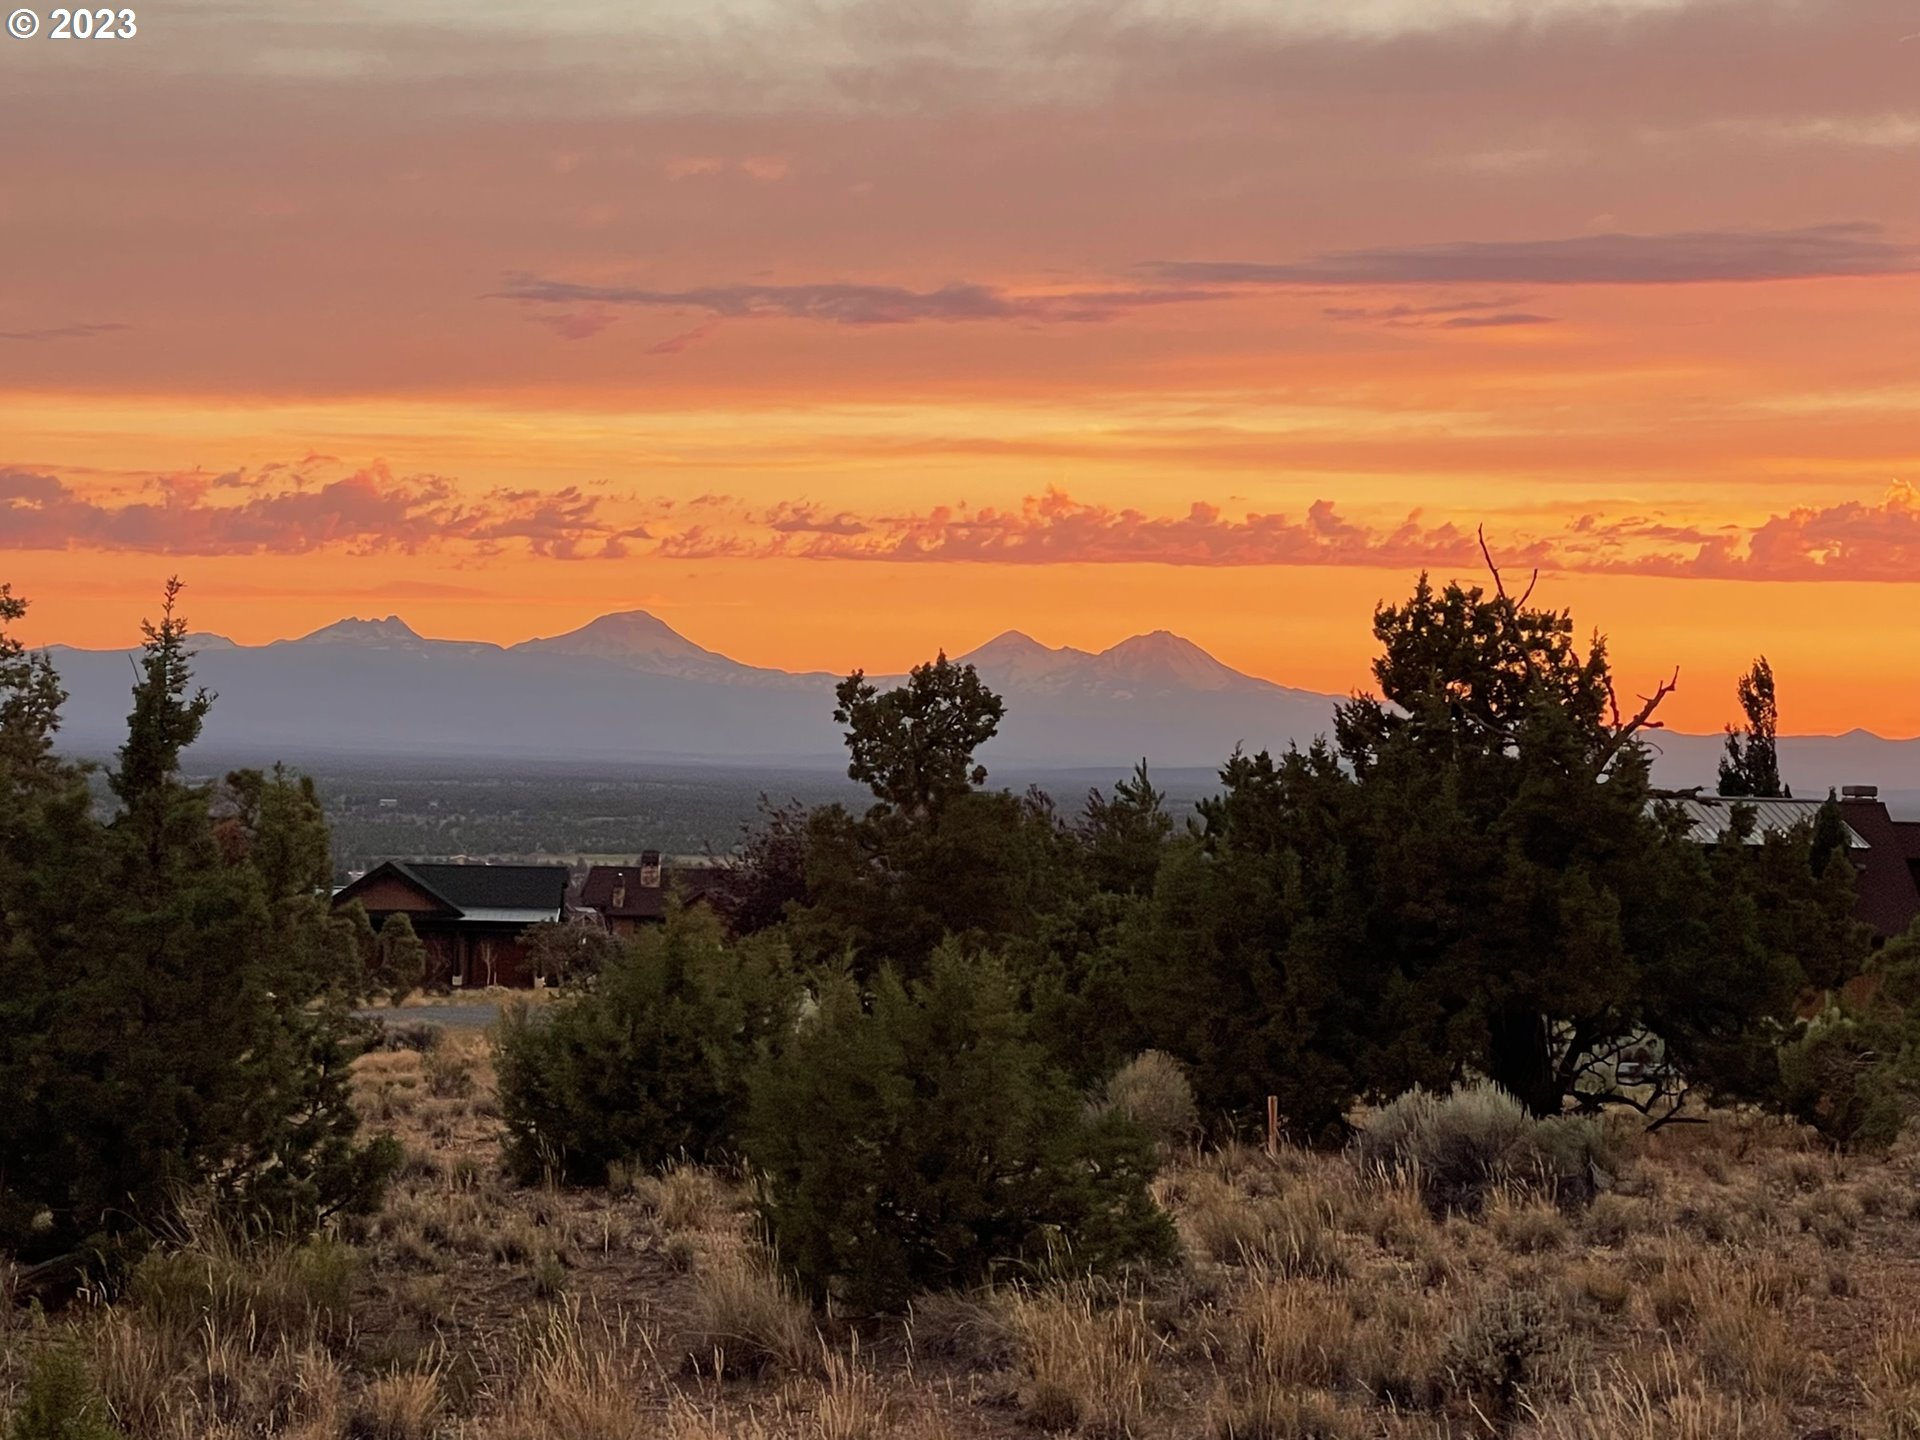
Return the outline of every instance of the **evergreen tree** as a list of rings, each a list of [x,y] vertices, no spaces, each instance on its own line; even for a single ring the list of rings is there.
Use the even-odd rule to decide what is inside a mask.
[[[1790,797],[1791,791],[1781,780],[1777,751],[1778,711],[1774,677],[1768,660],[1763,654],[1737,683],[1737,696],[1746,720],[1744,733],[1727,726],[1724,754],[1719,764],[1718,794],[1729,797]]]
[[[763,1213],[780,1257],[813,1298],[834,1298],[860,1312],[894,1308],[924,1290],[976,1285],[1001,1274],[1104,1271],[1131,1260],[1167,1258],[1174,1250],[1172,1226],[1147,1193],[1156,1162],[1151,1138],[1117,1110],[1090,1119],[1079,1091],[1053,1070],[1028,1035],[1015,988],[1000,966],[949,943],[934,956],[925,979],[908,987],[888,972],[879,977],[868,1003],[846,977],[830,981],[790,1042],[754,1074],[747,1154],[763,1178]]]
[[[0,787],[0,796],[11,795],[23,801],[23,791],[70,779],[72,772],[59,765],[53,755],[54,737],[59,724],[59,711],[66,697],[50,659],[43,653],[31,653],[5,628],[24,618],[29,602],[12,594],[11,587],[0,583]]]
[[[1606,1056],[1636,1033],[1654,1031],[1692,1080],[1753,1097],[1770,1093],[1771,1042],[1809,981],[1852,973],[1864,951],[1848,914],[1851,877],[1817,863],[1809,833],[1704,853],[1652,799],[1642,735],[1673,682],[1622,716],[1603,640],[1577,646],[1570,616],[1468,586],[1436,590],[1423,577],[1409,601],[1376,614],[1378,696],[1359,696],[1336,712],[1337,743],[1282,758],[1234,756],[1222,774],[1224,794],[1201,807],[1203,842],[1163,872],[1147,925],[1130,949],[1130,996],[1151,1041],[1189,1063],[1204,1109],[1245,1113],[1274,1092],[1305,1135],[1336,1129],[1354,1097],[1449,1086],[1471,1070],[1488,1075],[1539,1115],[1623,1098],[1599,1085]]]
[[[904,685],[882,693],[858,669],[837,685],[834,720],[847,726],[846,742],[851,756],[848,777],[871,788],[881,802],[916,817],[936,817],[953,797],[985,783],[986,770],[974,762],[974,752],[996,733],[1005,708],[1000,698],[980,680],[973,666],[951,662],[942,651],[935,661],[915,667]]]
[[[1152,889],[1175,824],[1165,808],[1166,795],[1153,785],[1144,757],[1130,776],[1117,782],[1110,800],[1097,789],[1090,791],[1078,829],[1093,881],[1099,889],[1115,893],[1144,894]]]
[[[557,1175],[575,1183],[602,1184],[612,1162],[655,1167],[677,1157],[716,1159],[737,1147],[746,1101],[746,1071],[792,1017],[796,996],[784,948],[769,936],[725,944],[718,919],[703,909],[677,912],[613,956],[588,988],[548,1005],[510,1010],[504,1017],[495,1050],[508,1165],[525,1180]]]
[[[30,1257],[57,1256],[168,1228],[182,1200],[201,1193],[248,1221],[299,1228],[371,1198],[396,1155],[392,1143],[358,1144],[346,1069],[362,1044],[345,1006],[357,991],[361,962],[352,926],[328,913],[325,828],[310,784],[244,771],[221,787],[191,785],[180,776],[180,752],[196,738],[210,698],[194,690],[172,582],[160,625],[148,627],[126,742],[110,778],[120,813],[102,824],[77,785],[36,807],[18,832],[8,826],[0,874],[6,943],[0,951],[0,1111],[0,1247]]]

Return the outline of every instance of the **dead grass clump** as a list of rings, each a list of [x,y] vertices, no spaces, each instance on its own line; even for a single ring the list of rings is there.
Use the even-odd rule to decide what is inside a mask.
[[[1336,1397],[1319,1392],[1290,1390],[1264,1380],[1242,1389],[1222,1388],[1208,1409],[1207,1432],[1215,1440],[1366,1440],[1378,1432],[1366,1417],[1343,1408]]]
[[[355,1405],[348,1430],[357,1440],[426,1440],[436,1432],[444,1409],[440,1375],[433,1369],[382,1376],[371,1381]]]
[[[1625,1245],[1628,1240],[1648,1227],[1650,1220],[1650,1209],[1645,1202],[1614,1192],[1609,1192],[1598,1195],[1584,1218],[1584,1232],[1589,1243],[1616,1249]]]
[[[1495,1196],[1487,1207],[1486,1216],[1489,1226],[1504,1247],[1517,1254],[1534,1254],[1558,1250],[1564,1246],[1568,1238],[1568,1224],[1558,1208],[1543,1200],[1522,1194],[1504,1192]]]
[[[1140,1433],[1155,1386],[1154,1353],[1158,1345],[1136,1300],[1100,1308],[1085,1291],[1037,1292],[1014,1296],[1008,1314],[1020,1342],[1026,1379],[1021,1398],[1023,1412],[1030,1423],[1044,1430],[1070,1430],[1111,1440]]]
[[[764,1254],[740,1244],[721,1248],[694,1275],[692,1309],[684,1339],[684,1352],[690,1368],[719,1377],[750,1376],[774,1370],[797,1374],[811,1372],[819,1367],[820,1345],[810,1309],[798,1299]]]
[[[466,1099],[475,1089],[474,1067],[475,1059],[464,1047],[443,1043],[430,1049],[424,1055],[423,1069],[426,1086],[431,1095],[439,1099]]]
[[[653,1332],[632,1324],[627,1317],[584,1313],[577,1302],[569,1301],[549,1310],[526,1344],[518,1380],[511,1388],[499,1419],[499,1433],[508,1440],[654,1440],[664,1432],[644,1402],[663,1385]],[[664,1429],[668,1436],[701,1434],[693,1425],[676,1423]]]
[[[1443,1347],[1455,1306],[1451,1298],[1426,1291],[1413,1291],[1395,1287],[1383,1287],[1377,1290],[1356,1292],[1353,1299],[1357,1322],[1348,1350],[1351,1379],[1379,1405],[1399,1410],[1425,1409],[1433,1406],[1444,1388]]]
[[[1370,1236],[1378,1248],[1405,1259],[1424,1260],[1432,1256],[1440,1242],[1440,1231],[1414,1183],[1389,1177],[1362,1194],[1356,1203],[1353,1217],[1362,1232]]]
[[[1677,1333],[1708,1379],[1729,1392],[1757,1400],[1788,1401],[1804,1393],[1812,1377],[1807,1345],[1787,1326],[1783,1311],[1799,1288],[1797,1278],[1785,1266],[1762,1257],[1710,1254],[1674,1258],[1650,1287],[1649,1296],[1657,1323]]]
[[[1262,1271],[1239,1297],[1230,1315],[1230,1359],[1251,1379],[1262,1379],[1286,1389],[1337,1389],[1348,1381],[1354,1346],[1355,1319],[1345,1295],[1321,1286],[1295,1283],[1276,1273]]]
[[[345,1330],[359,1266],[358,1254],[342,1243],[321,1237],[296,1245],[263,1245],[250,1248],[226,1230],[208,1226],[181,1249],[156,1252],[142,1261],[133,1274],[129,1293],[134,1304],[155,1328],[185,1335],[208,1323],[222,1330],[268,1338],[313,1335],[332,1338]]]
[[[1787,1440],[1794,1434],[1777,1408],[1726,1395],[1698,1383],[1656,1389],[1639,1380],[1616,1374],[1577,1388],[1570,1398],[1536,1413],[1517,1433],[1518,1440]]]
[[[1920,1440],[1920,1329],[1907,1322],[1883,1332],[1876,1341],[1872,1363],[1862,1377],[1875,1427],[1871,1433],[1883,1440]]]
[[[711,1171],[692,1165],[672,1164],[658,1175],[631,1178],[629,1184],[638,1203],[652,1215],[660,1229],[669,1233],[727,1229],[730,1225],[734,1208],[723,1184]]]
[[[1199,1253],[1221,1264],[1266,1265],[1290,1275],[1329,1278],[1347,1274],[1348,1265],[1329,1201],[1315,1185],[1302,1184],[1271,1197],[1253,1197],[1221,1179],[1201,1173],[1185,1189],[1185,1200],[1175,1211],[1176,1222]]]
[[[1838,1188],[1819,1191],[1800,1203],[1795,1212],[1799,1229],[1815,1237],[1823,1247],[1836,1250],[1850,1248],[1863,1217],[1863,1211],[1859,1201],[1852,1193]]]
[[[824,1370],[813,1409],[813,1433],[820,1440],[883,1440],[897,1433],[899,1407],[893,1395],[879,1380],[872,1367],[861,1363],[857,1351],[848,1357],[835,1353],[824,1354]]]
[[[961,1360],[976,1369],[997,1369],[1011,1362],[1019,1351],[1019,1334],[999,1307],[963,1295],[934,1293],[913,1300],[906,1329],[913,1352]]]

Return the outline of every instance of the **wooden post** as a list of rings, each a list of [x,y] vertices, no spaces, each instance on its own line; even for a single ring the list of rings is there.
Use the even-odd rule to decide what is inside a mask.
[[[1279,1118],[1277,1096],[1270,1094],[1267,1098],[1267,1128],[1266,1153],[1270,1158],[1277,1157],[1279,1130]]]

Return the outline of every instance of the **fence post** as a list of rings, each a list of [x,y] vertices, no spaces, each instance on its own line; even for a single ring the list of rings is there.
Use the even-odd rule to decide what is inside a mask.
[[[1270,1158],[1277,1157],[1279,1132],[1279,1121],[1277,1096],[1270,1094],[1267,1098],[1267,1126],[1266,1153]]]

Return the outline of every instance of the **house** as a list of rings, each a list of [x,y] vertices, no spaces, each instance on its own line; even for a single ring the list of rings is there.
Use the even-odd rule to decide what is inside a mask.
[[[1877,944],[1905,932],[1920,915],[1920,821],[1895,820],[1872,785],[1850,785],[1843,788],[1838,804],[1857,878],[1856,915],[1871,927]],[[1814,819],[1827,802],[1823,799],[1738,798],[1686,795],[1654,801],[1675,806],[1690,824],[1689,838],[1705,846],[1724,842],[1737,806],[1754,810],[1756,824],[1744,843],[1759,844],[1766,832],[1780,832]]]
[[[334,894],[334,907],[359,902],[377,929],[391,914],[404,913],[427,948],[427,984],[460,988],[492,985],[523,986],[532,983],[522,934],[532,925],[564,919],[570,874],[566,866],[435,863],[393,860],[382,863]]]
[[[714,892],[724,873],[718,866],[695,864],[669,864],[659,851],[643,851],[633,866],[592,866],[579,891],[578,906],[601,914],[609,930],[616,935],[630,935],[647,925],[665,922],[668,895],[677,893],[683,902],[696,901]]]

